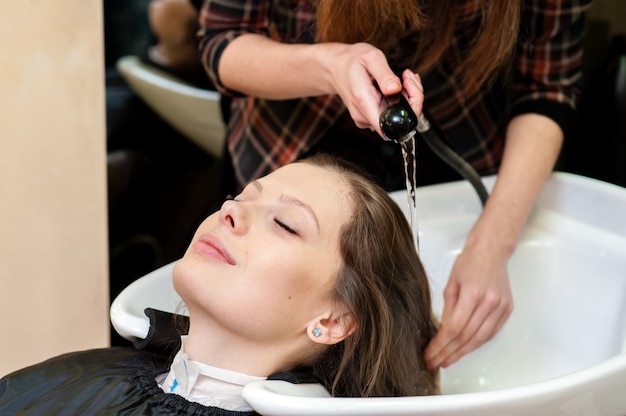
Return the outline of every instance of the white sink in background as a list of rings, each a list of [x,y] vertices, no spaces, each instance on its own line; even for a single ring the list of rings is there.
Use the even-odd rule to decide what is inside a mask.
[[[138,56],[124,56],[117,61],[116,66],[118,70],[135,93],[155,112],[183,135],[215,158],[221,158],[225,140],[226,130],[221,111],[220,96],[218,92],[196,87],[165,71],[143,61]]]

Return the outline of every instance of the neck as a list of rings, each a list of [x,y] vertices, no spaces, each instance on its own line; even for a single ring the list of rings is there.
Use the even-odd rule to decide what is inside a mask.
[[[315,353],[313,347],[305,334],[295,339],[270,342],[264,342],[245,338],[231,334],[227,331],[214,325],[204,325],[194,324],[193,319],[190,324],[189,332],[185,347],[185,351],[192,360],[216,367],[254,376],[266,377],[277,372],[291,369],[304,362],[306,358]]]

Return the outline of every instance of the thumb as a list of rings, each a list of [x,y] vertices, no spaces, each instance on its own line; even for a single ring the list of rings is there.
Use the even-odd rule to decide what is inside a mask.
[[[382,94],[387,96],[399,93],[402,89],[402,81],[391,69],[383,55],[383,59],[370,61],[368,64],[367,70],[378,86],[379,89]]]
[[[377,77],[375,75],[374,77],[382,94],[386,96],[390,96],[401,92],[402,88],[402,84],[400,80],[393,72],[389,71]]]

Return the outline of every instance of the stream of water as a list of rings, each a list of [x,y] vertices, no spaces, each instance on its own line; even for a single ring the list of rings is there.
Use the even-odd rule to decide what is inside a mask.
[[[411,138],[401,143],[401,146],[404,163],[407,195],[407,200],[409,211],[409,223],[412,231],[417,252],[420,253],[419,234],[416,205],[416,198],[415,198],[417,183],[417,173],[416,169],[417,165],[416,154],[416,147],[415,134]]]

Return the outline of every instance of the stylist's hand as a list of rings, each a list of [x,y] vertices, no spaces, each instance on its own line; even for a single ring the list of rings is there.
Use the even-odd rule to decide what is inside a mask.
[[[360,128],[369,128],[377,132],[383,137],[379,124],[383,95],[388,96],[403,92],[412,108],[417,115],[421,114],[424,97],[422,84],[418,75],[409,70],[404,71],[401,79],[396,76],[391,69],[383,52],[371,45],[365,43],[349,44],[328,44],[327,48],[332,48],[332,58],[328,60],[331,66],[330,70],[335,91],[342,99],[356,125]]]
[[[439,367],[447,367],[492,338],[500,330],[512,311],[513,303],[507,270],[508,255],[492,248],[470,244],[466,245],[455,261],[444,294],[444,307],[440,330],[430,343],[424,354],[427,365],[432,369]]]

